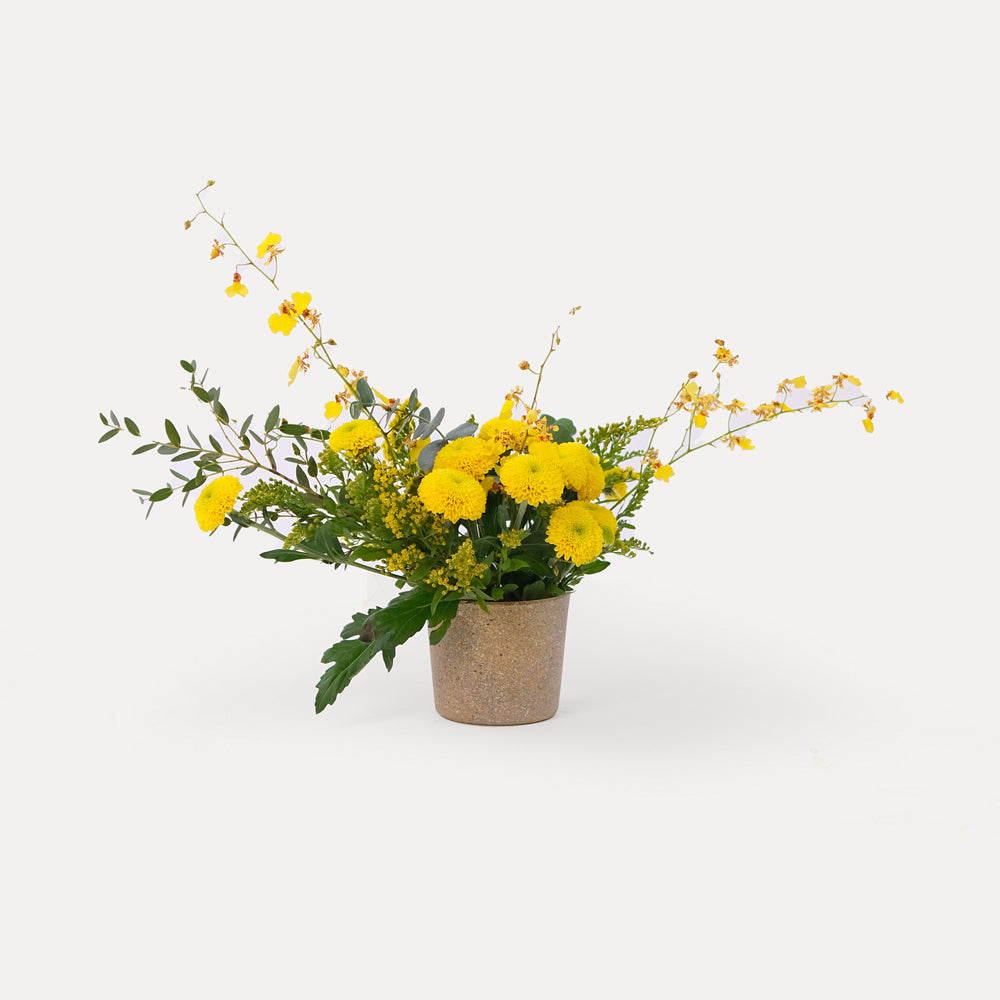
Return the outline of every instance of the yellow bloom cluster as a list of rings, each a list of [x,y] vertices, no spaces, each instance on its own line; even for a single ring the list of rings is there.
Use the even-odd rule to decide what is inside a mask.
[[[307,314],[312,297],[309,293],[292,292],[290,300],[282,301],[278,312],[271,314],[268,321],[270,329],[276,333],[281,333],[288,337],[294,327],[298,316]]]
[[[617,522],[613,515],[605,508],[582,501],[573,501],[553,511],[547,530],[546,539],[554,546],[557,557],[583,566],[599,556],[606,542],[613,541],[617,528]]]
[[[459,469],[435,469],[421,479],[418,489],[418,494],[425,507],[432,512],[441,515],[453,523],[464,519],[475,520],[484,514],[486,503],[486,491],[481,483],[467,473]]]
[[[225,475],[210,482],[203,488],[194,505],[194,511],[197,523],[202,530],[207,532],[212,531],[220,526],[234,506],[236,498],[243,488],[240,480],[233,476]]]
[[[397,553],[391,553],[384,561],[386,568],[393,572],[401,572],[408,576],[425,557],[426,553],[417,545],[410,545],[405,547]]]
[[[500,481],[505,491],[517,502],[526,502],[534,507],[542,503],[557,503],[561,500],[564,484],[563,474],[558,461],[548,457],[530,453],[510,456],[501,463],[499,470]]]
[[[497,455],[493,444],[479,437],[463,437],[449,442],[438,452],[434,464],[434,469],[458,469],[479,480],[492,470],[497,460]]]
[[[429,572],[425,579],[429,585],[447,591],[464,593],[469,591],[473,582],[488,569],[488,565],[477,561],[471,541],[466,540],[446,562],[444,567],[435,568]]]
[[[393,467],[381,462],[374,465],[373,480],[377,510],[367,510],[370,516],[377,514],[381,521],[397,539],[411,538],[421,534],[431,540],[440,540],[444,535],[443,524],[431,514],[417,496],[400,492],[397,486]]]
[[[377,423],[370,419],[358,419],[349,421],[333,430],[330,434],[328,443],[331,450],[338,452],[344,452],[355,458],[373,449],[377,439],[382,433]]]

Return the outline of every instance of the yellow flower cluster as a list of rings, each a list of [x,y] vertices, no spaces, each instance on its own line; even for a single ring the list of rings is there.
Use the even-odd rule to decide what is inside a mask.
[[[442,539],[444,535],[443,524],[427,510],[418,496],[400,492],[397,486],[393,466],[380,462],[375,465],[373,472],[373,482],[378,515],[385,527],[398,539],[411,538],[422,535],[433,541]],[[377,513],[369,510],[370,515]]]
[[[208,483],[201,492],[194,505],[195,518],[200,528],[205,532],[213,531],[221,525],[234,506],[236,498],[243,488],[240,480],[233,476],[225,475]]]
[[[389,554],[384,561],[386,568],[393,572],[400,572],[408,576],[427,554],[417,545],[408,545],[398,552]]]
[[[283,301],[279,307],[279,311],[270,315],[268,323],[272,332],[281,333],[288,337],[294,327],[298,316],[308,314],[312,296],[308,293],[292,292],[290,300]]]
[[[370,419],[358,419],[349,421],[333,430],[330,434],[328,443],[331,450],[338,452],[343,452],[355,458],[373,449],[377,439],[382,433],[377,423]]]
[[[558,503],[562,496],[564,481],[562,470],[557,460],[530,453],[510,456],[501,463],[499,471],[500,482],[510,497],[518,502],[526,502],[533,506],[545,503]]]
[[[558,557],[578,565],[584,565],[596,559],[601,553],[605,544],[613,542],[617,529],[617,521],[609,510],[598,505],[580,501],[573,501],[554,510],[549,521],[546,538],[554,547]]]
[[[435,568],[429,572],[425,579],[429,585],[446,591],[465,593],[469,591],[474,581],[488,569],[488,565],[477,561],[471,541],[466,540],[446,562],[444,567]]]
[[[486,498],[486,491],[481,483],[467,473],[459,469],[435,469],[421,479],[418,489],[418,494],[425,507],[432,512],[440,515],[453,522],[465,519],[474,520],[480,517],[485,512]]]
[[[434,469],[458,469],[479,480],[492,470],[498,457],[493,444],[480,437],[463,437],[449,442],[438,452],[434,464]]]

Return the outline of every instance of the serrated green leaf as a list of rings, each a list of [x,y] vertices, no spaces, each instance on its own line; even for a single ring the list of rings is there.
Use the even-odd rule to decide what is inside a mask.
[[[127,430],[134,436],[141,436],[139,428],[131,418],[125,416],[124,421]]]
[[[275,405],[268,415],[265,421],[265,433],[269,432],[277,426],[280,412],[280,405]]]
[[[181,438],[175,426],[169,419],[165,419],[164,423],[165,429],[168,439],[173,445],[178,446],[181,444]]]
[[[149,496],[149,501],[152,503],[158,502],[166,499],[172,495],[173,491],[173,487],[168,486],[157,490]]]
[[[120,427],[114,427],[104,433],[99,439],[98,443],[102,443],[108,440],[120,432]]]

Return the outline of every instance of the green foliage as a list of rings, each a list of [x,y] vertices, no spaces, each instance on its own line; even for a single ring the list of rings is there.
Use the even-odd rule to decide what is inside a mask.
[[[317,686],[315,709],[318,714],[334,701],[360,671],[380,652],[387,669],[391,669],[397,648],[428,625],[432,628],[432,641],[439,641],[458,608],[459,600],[455,598],[435,601],[435,591],[424,589],[413,589],[400,594],[384,608],[370,609],[367,614],[357,613],[341,633],[341,640],[323,653],[322,662],[331,665],[323,674]]]

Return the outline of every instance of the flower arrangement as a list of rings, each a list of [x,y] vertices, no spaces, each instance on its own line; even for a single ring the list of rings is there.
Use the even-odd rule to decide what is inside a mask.
[[[691,370],[657,417],[631,416],[614,423],[578,430],[572,420],[544,413],[538,397],[546,364],[562,342],[558,326],[540,363],[519,362],[519,370],[536,378],[532,393],[515,385],[481,425],[474,417],[446,430],[444,408],[432,411],[415,388],[407,395],[385,395],[373,387],[365,373],[342,363],[307,292],[291,292],[266,319],[272,334],[303,334],[306,346],[291,363],[288,385],[316,363],[332,372],[338,388],[322,414],[328,426],[285,419],[276,404],[263,420],[234,418],[195,361],[181,360],[187,388],[208,410],[214,428],[201,439],[188,427],[186,438],[168,418],[162,435],[136,447],[133,455],[155,450],[169,460],[172,482],[153,490],[134,490],[148,511],[172,498],[193,499],[194,519],[203,531],[254,529],[281,542],[261,555],[278,563],[309,559],[389,577],[402,592],[386,606],[356,613],[321,659],[328,666],[317,685],[316,712],[333,703],[354,676],[379,653],[390,669],[397,647],[428,626],[431,644],[440,642],[462,601],[476,601],[485,611],[494,602],[531,601],[568,594],[587,576],[607,569],[610,555],[632,557],[649,547],[634,535],[634,519],[654,482],[668,483],[677,462],[705,446],[751,451],[750,427],[794,414],[849,406],[861,408],[863,429],[872,434],[876,407],[855,376],[840,372],[809,390],[804,375],[780,380],[772,397],[755,407],[721,396],[723,373],[740,361],[721,339],[716,340],[709,385]],[[246,297],[251,292],[242,275],[253,271],[277,293],[278,263],[285,249],[280,234],[268,233],[251,256],[202,200],[211,180],[195,194],[200,209],[184,228],[203,215],[218,228],[208,257],[236,261],[227,297]],[[105,442],[122,432],[142,437],[135,420],[101,413]],[[668,422],[679,428],[679,443],[667,459],[654,444]],[[902,395],[891,389],[885,397],[902,404]]]

